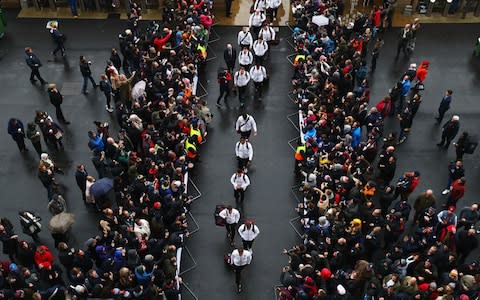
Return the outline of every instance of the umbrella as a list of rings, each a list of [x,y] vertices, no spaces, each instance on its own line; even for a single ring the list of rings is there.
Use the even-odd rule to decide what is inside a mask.
[[[52,29],[52,26],[54,26],[58,28],[58,21],[56,20],[52,20],[48,21],[46,25],[46,29]]]
[[[329,19],[323,15],[317,15],[312,17],[312,22],[317,25],[320,26],[324,26],[329,24]]]
[[[49,224],[49,229],[52,234],[65,234],[71,227],[74,223],[75,222],[73,214],[63,212],[61,213],[56,215],[51,218]]]
[[[109,178],[104,178],[97,180],[90,188],[90,192],[92,196],[96,199],[99,199],[105,195],[111,190],[113,189],[113,185],[114,185],[113,179]]]
[[[138,82],[137,82],[133,88],[132,89],[132,97],[136,100],[137,100],[144,95],[146,84],[146,82],[142,80]]]

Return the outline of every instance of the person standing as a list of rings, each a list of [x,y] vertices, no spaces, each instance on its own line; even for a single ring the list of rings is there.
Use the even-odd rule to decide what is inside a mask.
[[[253,158],[253,148],[250,142],[248,142],[246,138],[242,136],[241,135],[239,142],[236,143],[235,150],[236,155],[238,164],[238,169],[242,169],[246,174],[248,171],[248,166],[250,165]]]
[[[407,75],[406,74],[401,82],[400,100],[399,98],[397,106],[397,111],[401,112],[403,107],[403,103],[404,103],[409,92],[411,88],[411,81],[409,76]]]
[[[413,37],[413,35],[410,24],[406,24],[404,28],[401,29],[400,35],[397,47],[397,52],[395,58],[395,60],[397,60],[399,56],[401,50],[403,51],[404,55],[408,55],[407,47],[409,43]]]
[[[416,199],[413,206],[414,210],[414,217],[413,219],[414,223],[418,221],[420,217],[424,210],[430,207],[434,207],[435,209],[436,200],[432,190],[428,189],[423,193],[420,194]]]
[[[23,124],[20,120],[15,118],[11,118],[8,123],[8,127],[7,130],[8,134],[10,134],[12,138],[16,143],[20,151],[21,152],[25,152],[29,150],[27,149],[24,141],[25,137],[24,125]]]
[[[381,47],[383,46],[384,42],[382,38],[377,38],[376,43],[375,41],[374,47],[372,51],[371,68],[371,73],[374,73],[376,69],[377,60],[379,56]]]
[[[235,282],[237,286],[237,292],[240,293],[242,292],[241,276],[241,272],[245,267],[246,266],[250,264],[252,259],[252,254],[249,250],[244,250],[242,246],[232,251],[231,256],[231,264],[234,270],[235,274]]]
[[[245,112],[237,118],[237,119],[235,127],[236,131],[242,136],[246,138],[247,140],[251,137],[250,136],[253,129],[253,135],[256,136],[257,134],[257,126],[254,118],[246,113]]]
[[[71,11],[72,15],[74,18],[78,18],[77,3],[77,1],[75,0],[69,0],[67,1]]]
[[[253,44],[253,38],[251,32],[249,31],[249,27],[244,26],[246,27],[241,28],[243,29],[238,33],[237,37],[237,41],[238,45],[241,49],[248,48],[246,49],[251,49]]]
[[[59,50],[60,51],[63,58],[66,55],[65,52],[64,41],[65,43],[65,36],[58,31],[57,24],[56,25],[55,23],[51,25],[50,33],[53,40],[56,45],[56,48],[52,51],[52,55],[56,56],[56,54]]]
[[[238,95],[240,103],[240,106],[243,107],[245,98],[244,97],[248,84],[250,80],[250,75],[245,69],[242,65],[239,70],[235,73],[234,78],[234,85],[237,89],[238,91]]]
[[[47,192],[48,201],[49,201],[53,198],[54,192],[54,186],[55,180],[53,171],[50,169],[44,164],[40,164],[38,170],[38,177],[45,188],[46,188]]]
[[[470,143],[469,138],[468,132],[463,132],[461,137],[458,139],[456,143],[454,143],[456,154],[456,160],[463,160],[463,156],[467,147],[469,144]]]
[[[245,191],[250,184],[250,180],[248,176],[246,175],[242,169],[237,169],[237,170],[232,176],[230,181],[233,186],[234,190],[234,197],[237,203],[238,201],[242,202],[244,201],[244,197]]]
[[[110,60],[109,60],[115,68],[116,70],[120,70],[122,65],[122,61],[120,57],[120,56],[115,48],[112,48],[111,53]]]
[[[83,77],[83,81],[82,92],[84,95],[88,94],[87,88],[88,80],[90,80],[94,88],[98,87],[97,86],[92,76],[91,67],[90,69],[91,63],[91,61],[87,61],[86,57],[82,55],[79,59],[80,60],[79,64],[81,73]]]
[[[12,263],[15,261],[15,256],[17,251],[18,243],[18,237],[13,230],[13,227],[10,221],[4,221],[8,219],[6,219],[2,218],[2,224],[0,224],[0,241],[2,242],[3,248],[3,253],[7,255]]]
[[[448,198],[446,204],[447,207],[451,206],[455,206],[456,208],[456,203],[464,196],[466,185],[466,180],[463,176],[461,178],[454,181],[453,182],[450,187],[450,193]]]
[[[227,104],[227,97],[229,96],[230,92],[229,83],[231,82],[232,78],[231,74],[228,69],[229,68],[225,68],[225,69],[219,72],[217,80],[220,88],[220,93],[218,98],[217,99],[216,105],[221,108],[221,104],[220,102],[223,96],[224,100],[224,103]]]
[[[231,15],[231,9],[232,1],[234,0],[225,0],[226,17],[230,17]]]
[[[449,175],[446,189],[441,193],[444,195],[450,193],[451,187],[453,182],[462,178],[465,176],[465,169],[464,169],[462,161],[458,160],[459,161],[451,162],[448,167],[449,173]]]
[[[112,107],[111,106],[111,100],[113,91],[112,86],[108,78],[105,74],[102,74],[101,76],[101,80],[99,83],[100,90],[104,93],[106,100],[106,105],[105,107],[108,112],[111,113],[114,111]]]
[[[241,238],[242,238],[243,248],[253,253],[252,249],[253,243],[256,237],[259,235],[260,231],[257,226],[257,225],[254,224],[253,220],[247,220],[238,228],[238,232]]]
[[[232,74],[235,67],[237,55],[237,53],[236,49],[234,49],[231,43],[229,43],[226,45],[226,49],[224,51],[224,60],[229,71],[231,72]]]
[[[39,72],[39,68],[43,65],[42,64],[40,60],[33,52],[32,48],[28,47],[26,48],[25,49],[25,55],[26,53],[25,59],[27,64],[30,68],[31,70],[30,81],[33,83],[37,81],[34,77],[37,77],[38,80],[40,80],[41,84],[44,85],[48,83],[48,82],[44,80],[41,76]]]
[[[459,116],[455,115],[453,115],[451,120],[448,121],[443,125],[442,130],[442,134],[440,143],[437,144],[438,147],[443,147],[444,149],[448,149],[448,147],[453,139],[454,139],[458,132],[460,127],[459,120]]]
[[[77,167],[75,174],[75,177],[77,185],[81,191],[83,201],[86,201],[86,184],[88,173],[86,170],[84,165],[82,164],[78,164]]]
[[[36,151],[39,156],[43,153],[41,142],[40,132],[38,131],[35,122],[31,122],[27,124],[27,130],[26,135],[27,137],[31,142]]]
[[[450,109],[450,105],[451,105],[453,91],[449,89],[446,92],[440,103],[438,110],[438,117],[435,118],[437,122],[435,123],[439,124],[441,123],[446,112]]]
[[[227,237],[228,237],[230,241],[230,245],[233,246],[234,244],[234,239],[236,231],[236,226],[240,219],[240,212],[236,209],[229,205],[219,213],[219,216],[225,220],[225,226],[227,233]]]
[[[63,96],[59,91],[57,88],[56,84],[52,84],[54,83],[48,85],[48,92],[51,104],[55,107],[56,111],[56,117],[58,121],[62,123],[67,125],[71,123],[67,121],[66,120],[63,113],[63,112],[61,108],[61,104],[63,103]]]
[[[267,78],[267,74],[266,70],[264,66],[260,65],[259,61],[256,61],[254,66],[250,69],[250,76],[254,83],[255,91],[255,97],[259,96],[257,97],[260,102],[262,98],[262,89],[264,80]]]
[[[267,16],[269,16],[271,21],[277,21],[277,15],[278,9],[282,2],[281,0],[266,0],[266,6]]]

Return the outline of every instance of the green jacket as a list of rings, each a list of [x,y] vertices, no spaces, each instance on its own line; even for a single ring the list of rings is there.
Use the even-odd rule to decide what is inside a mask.
[[[41,135],[40,134],[40,133],[37,129],[36,125],[33,123],[28,123],[28,128],[26,133],[27,137],[32,143],[36,143],[40,142]],[[38,136],[37,134],[38,131]]]

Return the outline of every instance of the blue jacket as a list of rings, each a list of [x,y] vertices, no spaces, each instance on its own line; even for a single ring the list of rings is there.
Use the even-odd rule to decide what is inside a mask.
[[[449,109],[452,98],[451,96],[444,96],[441,101],[440,104],[439,109],[441,110],[445,110],[445,111]]]
[[[411,81],[409,80],[404,80],[403,82],[402,80],[402,85],[401,96],[406,96],[410,90],[411,86]]]
[[[91,138],[88,144],[89,148],[93,151],[98,149],[98,151],[103,151],[104,149],[104,143],[101,137],[97,135],[98,136],[94,136],[96,137]]]
[[[37,56],[35,54],[31,53],[32,54],[26,54],[25,59],[28,66],[32,69],[41,67],[41,62]]]
[[[26,137],[25,136],[24,126],[22,122],[20,120],[13,118],[11,118],[8,123],[8,130],[7,128],[8,134],[10,134],[11,135],[13,139],[22,138]],[[17,122],[14,126],[13,121],[14,120],[18,121]],[[21,132],[17,132],[20,128]]]
[[[360,144],[361,140],[361,127],[358,127],[354,129],[352,133],[352,147],[354,148],[358,146]]]

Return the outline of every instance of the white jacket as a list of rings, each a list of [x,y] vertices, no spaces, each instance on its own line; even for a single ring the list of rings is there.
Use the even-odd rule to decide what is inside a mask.
[[[250,32],[245,33],[242,29],[238,34],[237,39],[237,41],[238,45],[243,46],[247,46],[252,47],[253,43],[253,38]]]
[[[246,120],[241,114],[237,119],[235,127],[235,130],[238,131],[244,132],[251,131],[257,132],[257,128],[255,120],[253,117],[247,114]]]
[[[248,241],[252,241],[258,236],[260,232],[257,226],[256,225],[252,225],[250,229],[247,229],[245,224],[243,224],[238,228],[238,232],[242,239],[243,240]]]
[[[281,0],[266,0],[266,5],[267,9],[270,8],[278,8],[281,4]]]
[[[258,9],[263,12],[265,11],[266,7],[266,0],[256,0],[254,3],[254,8],[255,10]]]
[[[255,82],[263,82],[266,78],[267,76],[265,67],[261,66],[257,70],[256,66],[252,66],[251,70],[250,68],[250,73],[251,79]]]
[[[246,141],[246,142],[242,144],[240,141],[236,143],[235,150],[236,156],[243,159],[247,159],[248,158],[250,162],[253,158],[253,148],[250,142]]]
[[[231,183],[236,190],[237,186],[240,186],[241,189],[246,190],[246,189],[250,184],[250,180],[248,176],[249,175],[243,174],[240,176],[237,175],[237,173],[234,173],[231,178]]]
[[[240,256],[238,251],[236,248],[231,254],[231,263],[236,266],[244,266],[250,264],[252,259],[252,255],[250,251],[246,250],[243,250],[243,254]]]
[[[253,45],[253,50],[256,56],[264,56],[265,54],[268,50],[268,43],[264,40],[261,41],[263,42],[259,42],[259,40],[256,40]]]
[[[230,211],[226,208],[220,212],[219,215],[221,217],[225,220],[227,224],[237,224],[240,218],[240,214],[238,210],[234,208],[233,207],[232,212],[228,212]]]
[[[276,35],[275,31],[272,27],[268,26],[267,27],[266,29],[262,28],[259,32],[259,36],[260,36],[264,39],[262,40],[269,42],[267,41],[275,40]]]
[[[257,27],[261,27],[263,22],[267,19],[266,18],[265,14],[261,12],[262,13],[257,14],[256,12],[252,14],[251,15],[249,19],[249,27],[253,27],[251,26]]]
[[[250,75],[247,70],[246,72],[245,70],[243,74],[240,73],[240,71],[237,71],[234,76],[234,85],[240,87],[242,87],[247,86],[250,80]]]
[[[150,226],[148,221],[144,219],[140,219],[139,221],[140,225],[139,226],[136,222],[134,225],[134,232],[137,237],[142,237],[140,236],[146,235],[147,239],[149,238],[151,232],[150,230]]]
[[[246,51],[248,52],[241,51],[238,58],[239,60],[239,64],[242,65],[249,65],[253,63],[253,55],[251,51]]]

